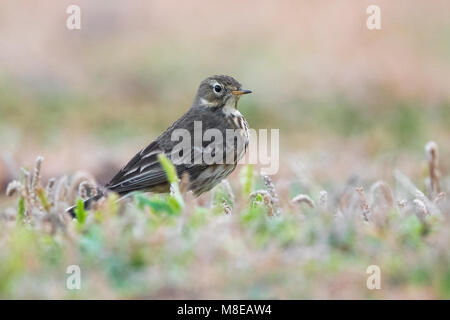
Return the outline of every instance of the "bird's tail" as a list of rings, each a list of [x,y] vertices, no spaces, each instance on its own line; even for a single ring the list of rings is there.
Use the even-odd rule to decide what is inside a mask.
[[[103,192],[99,192],[98,194],[87,199],[83,201],[84,209],[87,210],[91,209],[93,204],[100,199],[104,197],[104,193]],[[66,211],[66,212],[70,214],[72,218],[75,218],[76,217],[75,210],[77,206],[77,205],[67,208]]]

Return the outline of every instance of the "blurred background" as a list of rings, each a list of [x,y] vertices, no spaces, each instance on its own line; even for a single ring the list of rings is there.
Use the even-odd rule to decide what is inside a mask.
[[[230,74],[255,93],[240,101],[240,108],[252,128],[280,128],[281,169],[277,177],[280,186],[310,177],[321,184],[345,182],[351,174],[364,178],[391,178],[393,168],[399,167],[407,174],[419,180],[425,173],[424,144],[432,138],[441,146],[442,171],[449,172],[450,108],[450,4],[447,0],[421,1],[404,0],[392,1],[367,0],[301,1],[113,1],[109,0],[43,1],[3,0],[0,5],[0,184],[3,191],[8,181],[17,176],[19,165],[31,165],[38,154],[44,156],[44,178],[83,170],[93,173],[102,184],[123,164],[189,108],[200,81],[211,74]],[[66,29],[67,8],[71,3],[81,6],[81,30]],[[371,3],[381,7],[381,30],[368,30],[366,9]]]

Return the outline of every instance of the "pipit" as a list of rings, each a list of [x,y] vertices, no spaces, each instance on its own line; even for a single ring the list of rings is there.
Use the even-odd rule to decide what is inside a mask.
[[[237,108],[237,104],[240,97],[245,94],[251,93],[251,91],[242,89],[241,84],[232,77],[221,75],[216,75],[207,78],[201,82],[191,107],[187,112],[176,121],[155,140],[139,152],[100,190],[96,196],[85,201],[85,206],[88,210],[92,203],[105,195],[109,191],[115,192],[122,196],[134,191],[147,191],[160,193],[170,191],[170,186],[165,173],[159,161],[158,154],[164,154],[172,161],[180,178],[186,172],[190,178],[188,188],[197,196],[210,190],[228,176],[235,169],[238,162],[245,154],[249,141],[249,131],[247,121]],[[67,211],[74,216],[74,206]]]

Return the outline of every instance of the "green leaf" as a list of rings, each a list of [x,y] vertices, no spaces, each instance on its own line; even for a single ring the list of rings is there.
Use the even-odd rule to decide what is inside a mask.
[[[18,205],[17,216],[19,221],[22,221],[24,219],[25,215],[25,202],[24,197],[21,196],[18,201]]]
[[[173,165],[167,157],[163,154],[159,154],[158,157],[159,160],[166,174],[168,180],[170,184],[178,183],[178,178],[175,167]]]
[[[175,211],[172,205],[165,199],[159,196],[154,196],[150,198],[142,194],[136,194],[135,198],[138,202],[138,206],[141,210],[145,207],[149,207],[153,213],[160,214],[158,213],[165,212],[169,214],[173,214],[176,212]]]
[[[43,207],[47,212],[50,211],[51,207],[51,206],[48,200],[46,195],[45,194],[45,190],[41,188],[38,189],[38,194],[37,194],[40,201]]]
[[[74,211],[78,222],[81,226],[85,221],[87,216],[87,213],[84,207],[84,203],[82,199],[78,199],[77,201],[77,205]]]
[[[170,184],[171,191],[171,195],[168,196],[167,199],[169,205],[172,209],[173,213],[180,213],[184,206],[184,201],[179,189],[178,181],[178,177],[174,166],[167,157],[163,154],[158,154],[158,158],[166,174],[168,180]]]
[[[253,165],[249,164],[248,164],[241,170],[240,175],[240,179],[242,187],[242,191],[245,196],[247,196],[252,192],[253,186],[253,182],[254,174]]]
[[[107,211],[111,216],[117,215],[118,211],[119,211],[118,198],[117,194],[113,193],[110,193],[107,198]],[[104,212],[103,213],[104,215]]]

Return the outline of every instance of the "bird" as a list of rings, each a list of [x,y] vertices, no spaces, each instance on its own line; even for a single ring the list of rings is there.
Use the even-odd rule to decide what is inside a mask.
[[[184,114],[147,146],[139,151],[125,166],[121,168],[103,188],[98,190],[96,195],[84,201],[84,209],[89,209],[93,203],[103,197],[109,192],[114,192],[123,196],[135,191],[161,193],[170,192],[170,185],[165,172],[159,160],[159,155],[164,154],[174,164],[178,177],[187,174],[189,178],[188,189],[198,196],[210,190],[234,171],[239,160],[243,158],[248,148],[249,140],[249,124],[236,106],[241,96],[253,92],[242,88],[241,84],[231,76],[221,75],[213,75],[201,81],[191,107]],[[66,210],[75,218],[75,205]],[[181,141],[180,137],[191,141]]]

